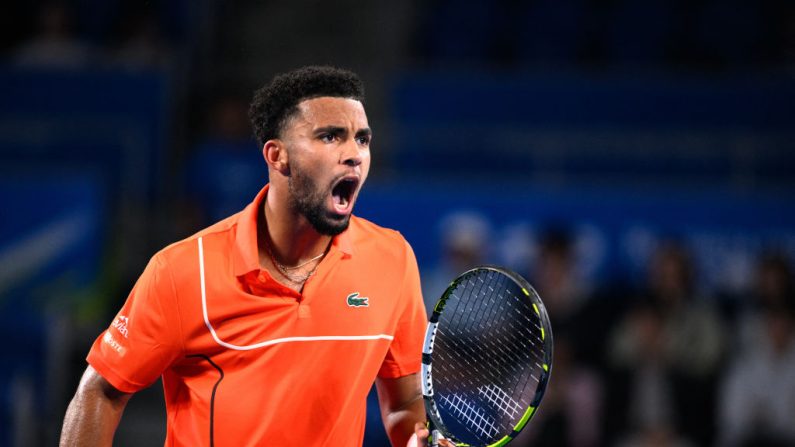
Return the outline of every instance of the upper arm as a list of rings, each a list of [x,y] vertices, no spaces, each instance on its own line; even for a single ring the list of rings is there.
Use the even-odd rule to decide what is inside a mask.
[[[420,371],[422,345],[427,324],[427,318],[422,297],[418,267],[413,251],[405,240],[404,247],[405,252],[403,276],[397,296],[398,304],[395,311],[397,320],[397,324],[394,332],[394,338],[390,346],[378,375],[383,378],[403,377]]]
[[[422,403],[422,398],[419,373],[415,373],[409,375],[397,378],[388,378],[378,377],[375,381],[382,415],[400,411],[414,405],[418,402]]]
[[[76,393],[69,405],[65,416],[60,441],[60,446],[86,445],[105,446],[111,446],[114,433],[131,394],[122,392],[114,387],[91,366],[88,366],[82,377]]]
[[[86,369],[82,377],[75,396],[83,400],[93,401],[98,400],[103,400],[122,410],[133,393],[126,393],[117,389],[100,374],[90,365]]]
[[[404,446],[412,434],[425,423],[425,413],[421,390],[420,373],[422,346],[427,321],[421,291],[417,263],[410,246],[403,240],[405,252],[402,280],[397,297],[398,305],[395,310],[396,325],[394,336],[375,381],[383,423],[393,446]]]

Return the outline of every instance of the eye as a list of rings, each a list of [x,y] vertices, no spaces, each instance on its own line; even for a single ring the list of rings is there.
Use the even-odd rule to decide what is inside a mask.
[[[334,134],[330,133],[324,133],[318,136],[319,140],[325,143],[331,143],[335,141],[336,140],[336,136]]]
[[[357,143],[362,146],[369,146],[369,145],[371,141],[371,136],[367,135],[357,136],[356,139]]]

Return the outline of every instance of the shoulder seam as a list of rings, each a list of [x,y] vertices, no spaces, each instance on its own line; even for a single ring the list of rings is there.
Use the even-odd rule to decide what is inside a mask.
[[[172,243],[162,248],[158,253],[162,253],[173,247],[176,247],[196,241],[200,237],[201,237],[223,233],[231,230],[237,226],[239,222],[234,222],[225,228],[208,231],[208,228],[199,231],[185,238],[178,241]]]
[[[177,290],[172,272],[167,261],[163,255],[160,252],[155,255],[157,262],[162,264],[165,271],[168,275],[172,291],[172,295],[173,303],[177,311],[178,335],[182,355],[185,355],[186,351],[184,333],[183,329],[182,314],[177,296],[178,291]],[[161,312],[162,310],[162,303],[161,305]]]

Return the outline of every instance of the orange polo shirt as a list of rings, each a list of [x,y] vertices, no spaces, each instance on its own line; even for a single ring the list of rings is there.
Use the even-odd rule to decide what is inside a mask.
[[[114,386],[124,392],[136,392],[163,376],[167,414],[166,446],[361,446],[365,421],[366,397],[376,376],[395,379],[419,371],[426,318],[422,301],[417,263],[410,247],[400,234],[353,216],[348,230],[333,238],[329,251],[300,294],[276,282],[267,271],[259,268],[256,238],[256,221],[267,186],[245,210],[155,254],[109,328],[95,342],[86,360]]]

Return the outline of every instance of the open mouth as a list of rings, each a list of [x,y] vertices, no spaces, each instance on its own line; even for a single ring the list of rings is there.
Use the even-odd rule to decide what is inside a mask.
[[[346,214],[350,212],[355,194],[359,183],[358,177],[352,176],[347,176],[342,178],[333,186],[331,191],[333,206],[336,212],[342,214]]]

